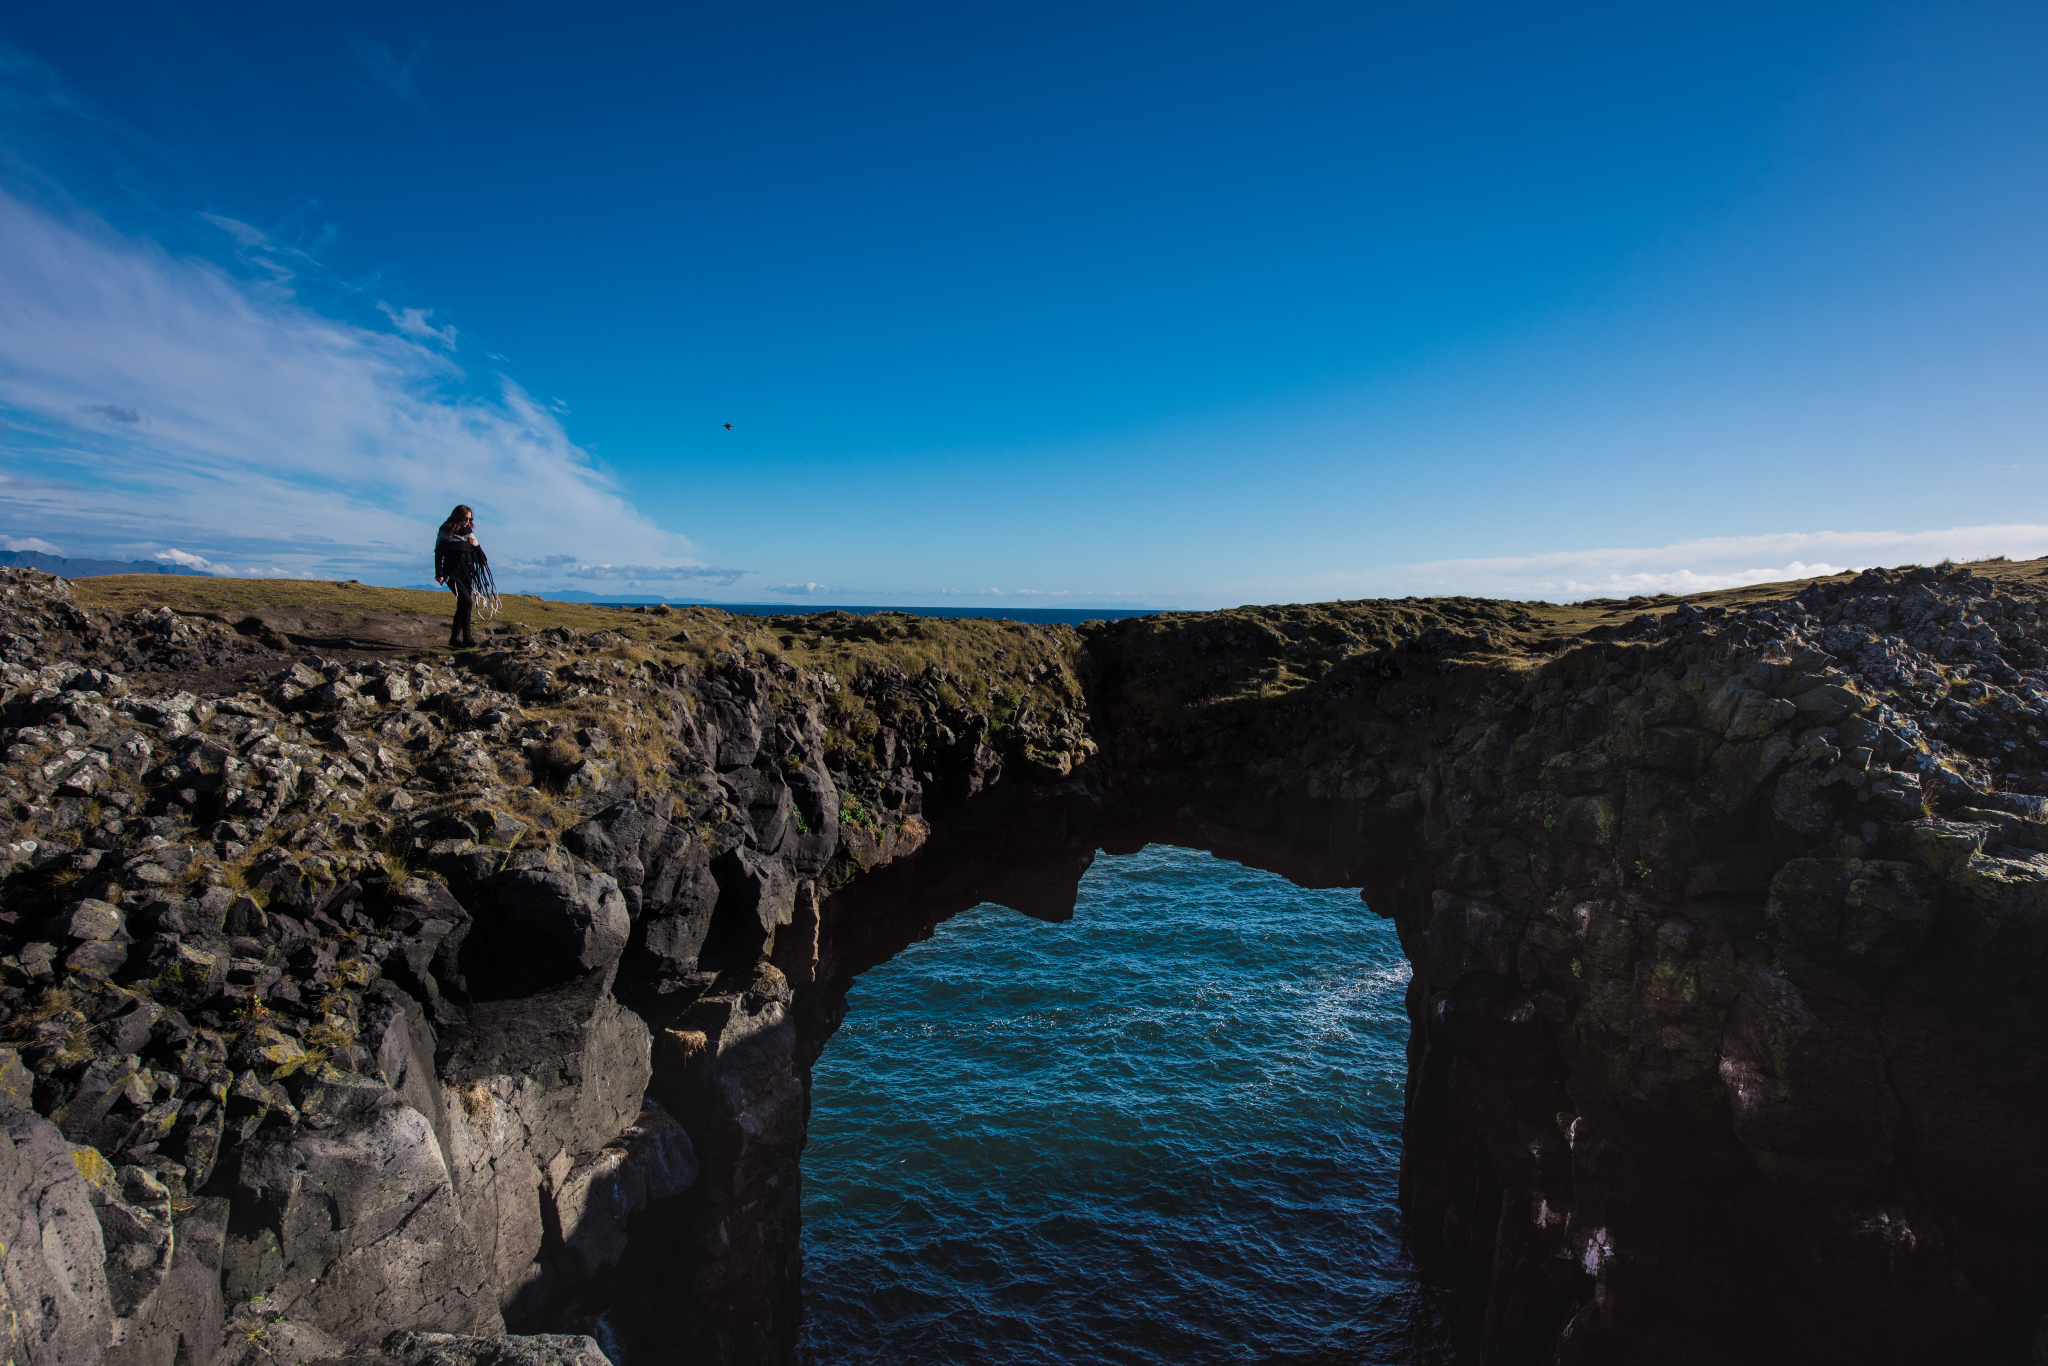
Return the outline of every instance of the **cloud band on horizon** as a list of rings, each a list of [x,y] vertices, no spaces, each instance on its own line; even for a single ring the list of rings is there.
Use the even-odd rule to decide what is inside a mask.
[[[1254,591],[1348,597],[1461,595],[1560,600],[1670,593],[1681,596],[1755,584],[1824,576],[1873,566],[1991,558],[2002,554],[2020,560],[2048,555],[2048,525],[1989,524],[1923,531],[1820,531],[1693,539],[1661,547],[1610,547],[1510,556],[1458,558],[1294,579],[1249,581],[1243,586]]]

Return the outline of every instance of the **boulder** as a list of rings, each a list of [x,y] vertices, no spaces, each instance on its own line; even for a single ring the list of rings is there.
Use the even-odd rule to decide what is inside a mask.
[[[794,914],[796,881],[782,861],[769,858],[745,847],[729,851],[713,862],[711,868],[720,890],[717,918],[756,925],[763,935],[772,933],[777,926],[789,924]]]
[[[109,1294],[105,1247],[86,1171],[107,1166],[95,1150],[75,1148],[54,1124],[29,1114],[0,1116],[0,1302],[0,1336],[5,1338],[6,1359],[21,1366],[97,1366],[111,1343],[116,1316]]]
[[[606,1146],[641,1113],[651,1071],[649,1028],[611,997],[609,973],[597,974],[526,998],[475,1005],[441,1029],[439,1069],[447,1124],[450,1165],[463,1212],[500,1303],[512,1308],[543,1273],[538,1260],[549,1221],[540,1201],[551,1170],[560,1175]]]
[[[231,1208],[226,1199],[201,1197],[184,1200],[170,1214],[174,1229],[171,1263],[148,1312],[125,1323],[121,1342],[108,1353],[106,1366],[215,1366],[221,1335],[220,1257]]]
[[[464,1333],[493,1332],[502,1328],[485,1265],[463,1220],[438,1142],[426,1117],[387,1091],[383,1103],[355,1122],[326,1129],[267,1130],[229,1151],[214,1182],[249,1216],[236,1222],[224,1248],[223,1291],[230,1302],[264,1295],[282,1318],[308,1325],[352,1348],[368,1347],[396,1328]]]
[[[670,824],[668,802],[620,801],[568,831],[563,842],[570,850],[616,880],[635,919],[645,911],[672,913],[679,898],[693,898],[698,891],[696,866],[706,863],[701,844],[689,831]]]
[[[565,849],[510,852],[480,849],[464,839],[435,846],[435,866],[448,877],[452,891],[472,917],[455,948],[456,964],[466,995],[475,1000],[504,1000],[611,966],[623,954],[632,928],[627,904],[616,880]]]
[[[739,807],[752,833],[752,844],[761,853],[771,855],[780,850],[786,831],[794,828],[789,789],[779,770],[771,764],[738,768],[721,775],[719,780],[735,806]]]
[[[633,1124],[586,1161],[576,1164],[558,1184],[554,1195],[555,1221],[566,1247],[565,1273],[583,1280],[618,1262],[627,1247],[627,1220],[650,1202],[683,1194],[695,1181],[699,1166],[683,1126],[650,1101]]]
[[[103,901],[88,898],[77,903],[66,915],[64,928],[66,936],[77,941],[104,941],[113,939],[123,932],[124,917],[118,908]]]

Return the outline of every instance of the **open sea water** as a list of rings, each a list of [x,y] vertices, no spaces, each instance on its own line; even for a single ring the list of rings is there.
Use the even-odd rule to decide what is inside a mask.
[[[1411,1274],[1395,1205],[1409,973],[1393,930],[1347,890],[1311,891],[1199,852],[1157,844],[1129,857],[1099,857],[1083,880],[1075,919],[1057,926],[983,904],[857,981],[847,1019],[816,1067],[804,1193],[806,1323],[801,1358],[814,1366],[884,1363],[1041,1366],[1050,1363],[1437,1363],[1447,1360],[1435,1304]]]

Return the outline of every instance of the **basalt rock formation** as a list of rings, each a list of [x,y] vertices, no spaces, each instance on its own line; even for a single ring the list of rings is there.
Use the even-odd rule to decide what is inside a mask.
[[[401,658],[360,625],[339,651],[301,655],[292,617],[96,610],[83,585],[3,570],[0,972],[0,1274],[12,1360],[252,1366],[271,1360],[779,1363],[791,1359],[800,1307],[799,1195],[810,1069],[844,1015],[853,977],[981,900],[1064,918],[1092,855],[1167,839],[1361,895],[1397,925],[1414,968],[1402,1198],[1418,1265],[1449,1289],[1462,1355],[1483,1363],[2027,1361],[2048,1303],[2048,1034],[2041,963],[2048,952],[2048,690],[2036,566],[1886,572],[1696,601],[1553,608],[1444,599],[1165,615],[1073,629],[880,617],[617,613],[615,630],[514,630],[472,655]]]
[[[1461,1338],[1482,1362],[2026,1361],[2048,1305],[2048,1247],[2039,1231],[2048,1166],[2043,959],[2048,941],[2048,816],[2040,581],[1921,569],[1833,582],[1736,613],[1685,606],[1605,628],[1522,672],[1362,655],[1277,705],[1251,696],[1202,702],[1171,676],[1188,638],[1221,676],[1286,646],[1286,608],[1231,632],[1155,619],[1120,623],[1093,646],[1114,668],[1107,688],[1110,773],[1160,823],[1152,832],[1329,884],[1360,885],[1372,909],[1395,918],[1414,969],[1402,1197],[1417,1262],[1452,1289]]]

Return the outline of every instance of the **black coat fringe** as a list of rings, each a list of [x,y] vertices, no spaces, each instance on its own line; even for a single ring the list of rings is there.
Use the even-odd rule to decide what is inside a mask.
[[[486,619],[496,614],[497,597],[494,579],[485,553],[480,545],[472,545],[467,538],[444,533],[437,541],[435,551],[435,576],[459,595],[468,594],[480,599],[477,605]]]

